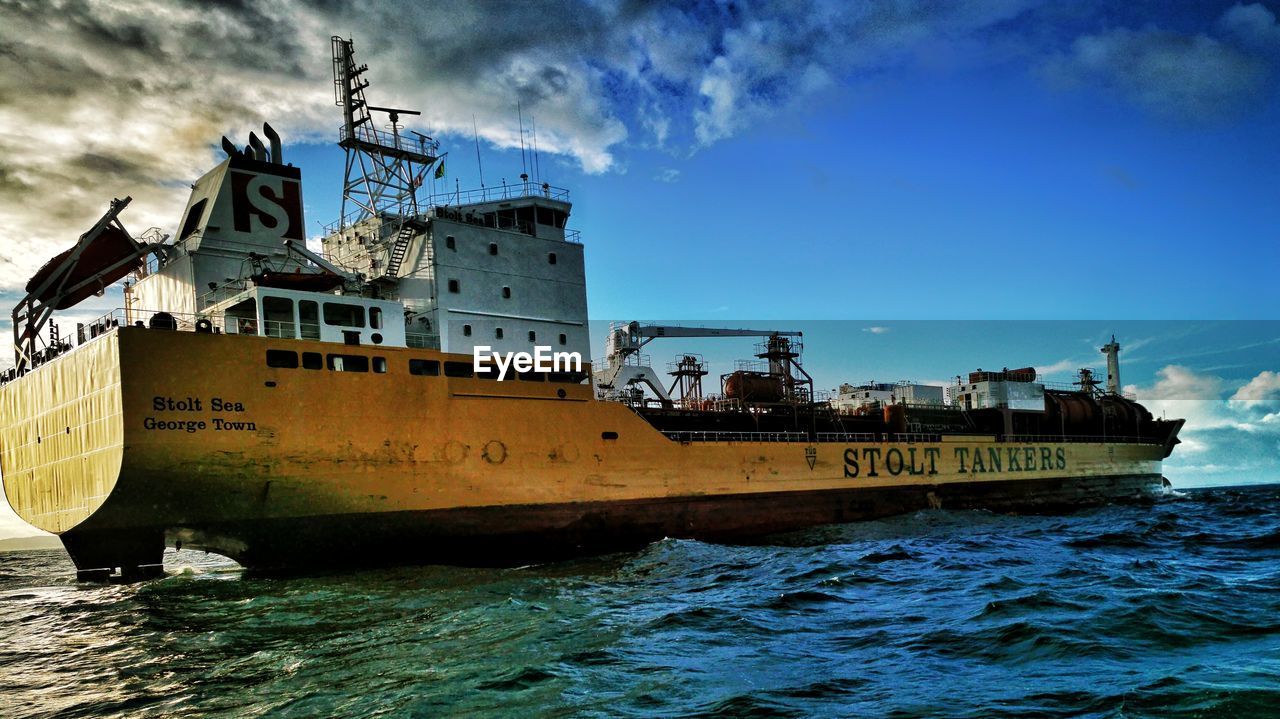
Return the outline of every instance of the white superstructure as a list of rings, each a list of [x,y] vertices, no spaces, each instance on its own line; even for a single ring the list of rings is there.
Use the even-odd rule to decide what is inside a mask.
[[[1046,407],[1044,385],[1038,382],[1038,376],[1033,368],[1010,370],[1006,368],[998,372],[985,372],[981,370],[969,373],[968,382],[961,382],[950,388],[954,405],[965,410],[988,409],[992,408],[999,409],[1044,411]]]
[[[944,402],[944,387],[903,381],[895,383],[883,383],[869,382],[859,385],[844,383],[836,390],[831,401],[831,406],[841,413],[852,413],[863,407],[874,405],[902,404],[916,406],[942,406]]]
[[[475,346],[488,346],[497,351],[524,351],[537,344],[590,357],[583,247],[564,226],[572,209],[565,190],[527,183],[513,188],[436,197],[404,236],[392,231],[394,222],[375,216],[323,237],[324,256],[343,269],[376,279],[381,296],[404,303],[409,336],[424,338],[424,344],[451,352],[470,353]],[[404,242],[404,251],[397,252],[396,243]],[[396,267],[395,255],[403,254]]]

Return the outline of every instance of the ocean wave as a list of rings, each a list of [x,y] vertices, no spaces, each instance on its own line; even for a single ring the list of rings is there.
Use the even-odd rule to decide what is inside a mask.
[[[631,553],[515,569],[404,568],[286,578],[257,577],[195,552],[168,553],[169,577],[141,585],[78,585],[65,555],[45,552],[0,554],[0,715],[8,717],[261,716],[895,716],[900,717],[1273,716],[1280,703],[1280,556],[1280,491],[1270,488],[1191,492],[1147,506],[1109,506],[1063,515],[1013,517],[983,512],[934,510],[860,524],[817,528],[743,546],[668,539]]]

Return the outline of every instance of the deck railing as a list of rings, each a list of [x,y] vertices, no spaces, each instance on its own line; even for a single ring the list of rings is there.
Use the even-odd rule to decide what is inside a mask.
[[[683,443],[704,442],[730,442],[763,443],[789,442],[794,443],[876,443],[883,442],[906,443],[941,443],[944,436],[953,439],[968,436],[987,439],[994,436],[990,434],[936,433],[859,433],[827,432],[811,433],[795,431],[769,432],[727,431],[663,431],[664,435],[671,440]],[[1020,443],[1105,443],[1161,444],[1151,437],[1113,435],[1013,435],[997,439],[1001,444]]]

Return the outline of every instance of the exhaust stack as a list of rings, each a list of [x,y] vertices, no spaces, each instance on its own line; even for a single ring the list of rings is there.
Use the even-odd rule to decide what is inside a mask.
[[[283,155],[281,139],[279,135],[269,124],[264,122],[263,127],[263,131],[270,144],[270,161],[275,164],[283,164]]]
[[[267,161],[267,152],[265,146],[255,133],[250,132],[249,143],[252,156],[259,161]]]

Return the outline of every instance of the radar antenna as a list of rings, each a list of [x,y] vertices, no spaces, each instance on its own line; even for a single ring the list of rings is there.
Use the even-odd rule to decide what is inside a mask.
[[[417,189],[429,169],[439,158],[439,142],[416,131],[405,131],[400,122],[400,115],[420,115],[419,111],[368,105],[364,93],[371,83],[361,76],[368,70],[368,65],[356,65],[352,41],[333,35],[332,44],[335,104],[344,110],[344,123],[340,131],[339,144],[346,153],[344,189],[339,228],[380,214],[399,224],[418,216]],[[390,121],[389,130],[376,128],[371,112],[386,113]]]

